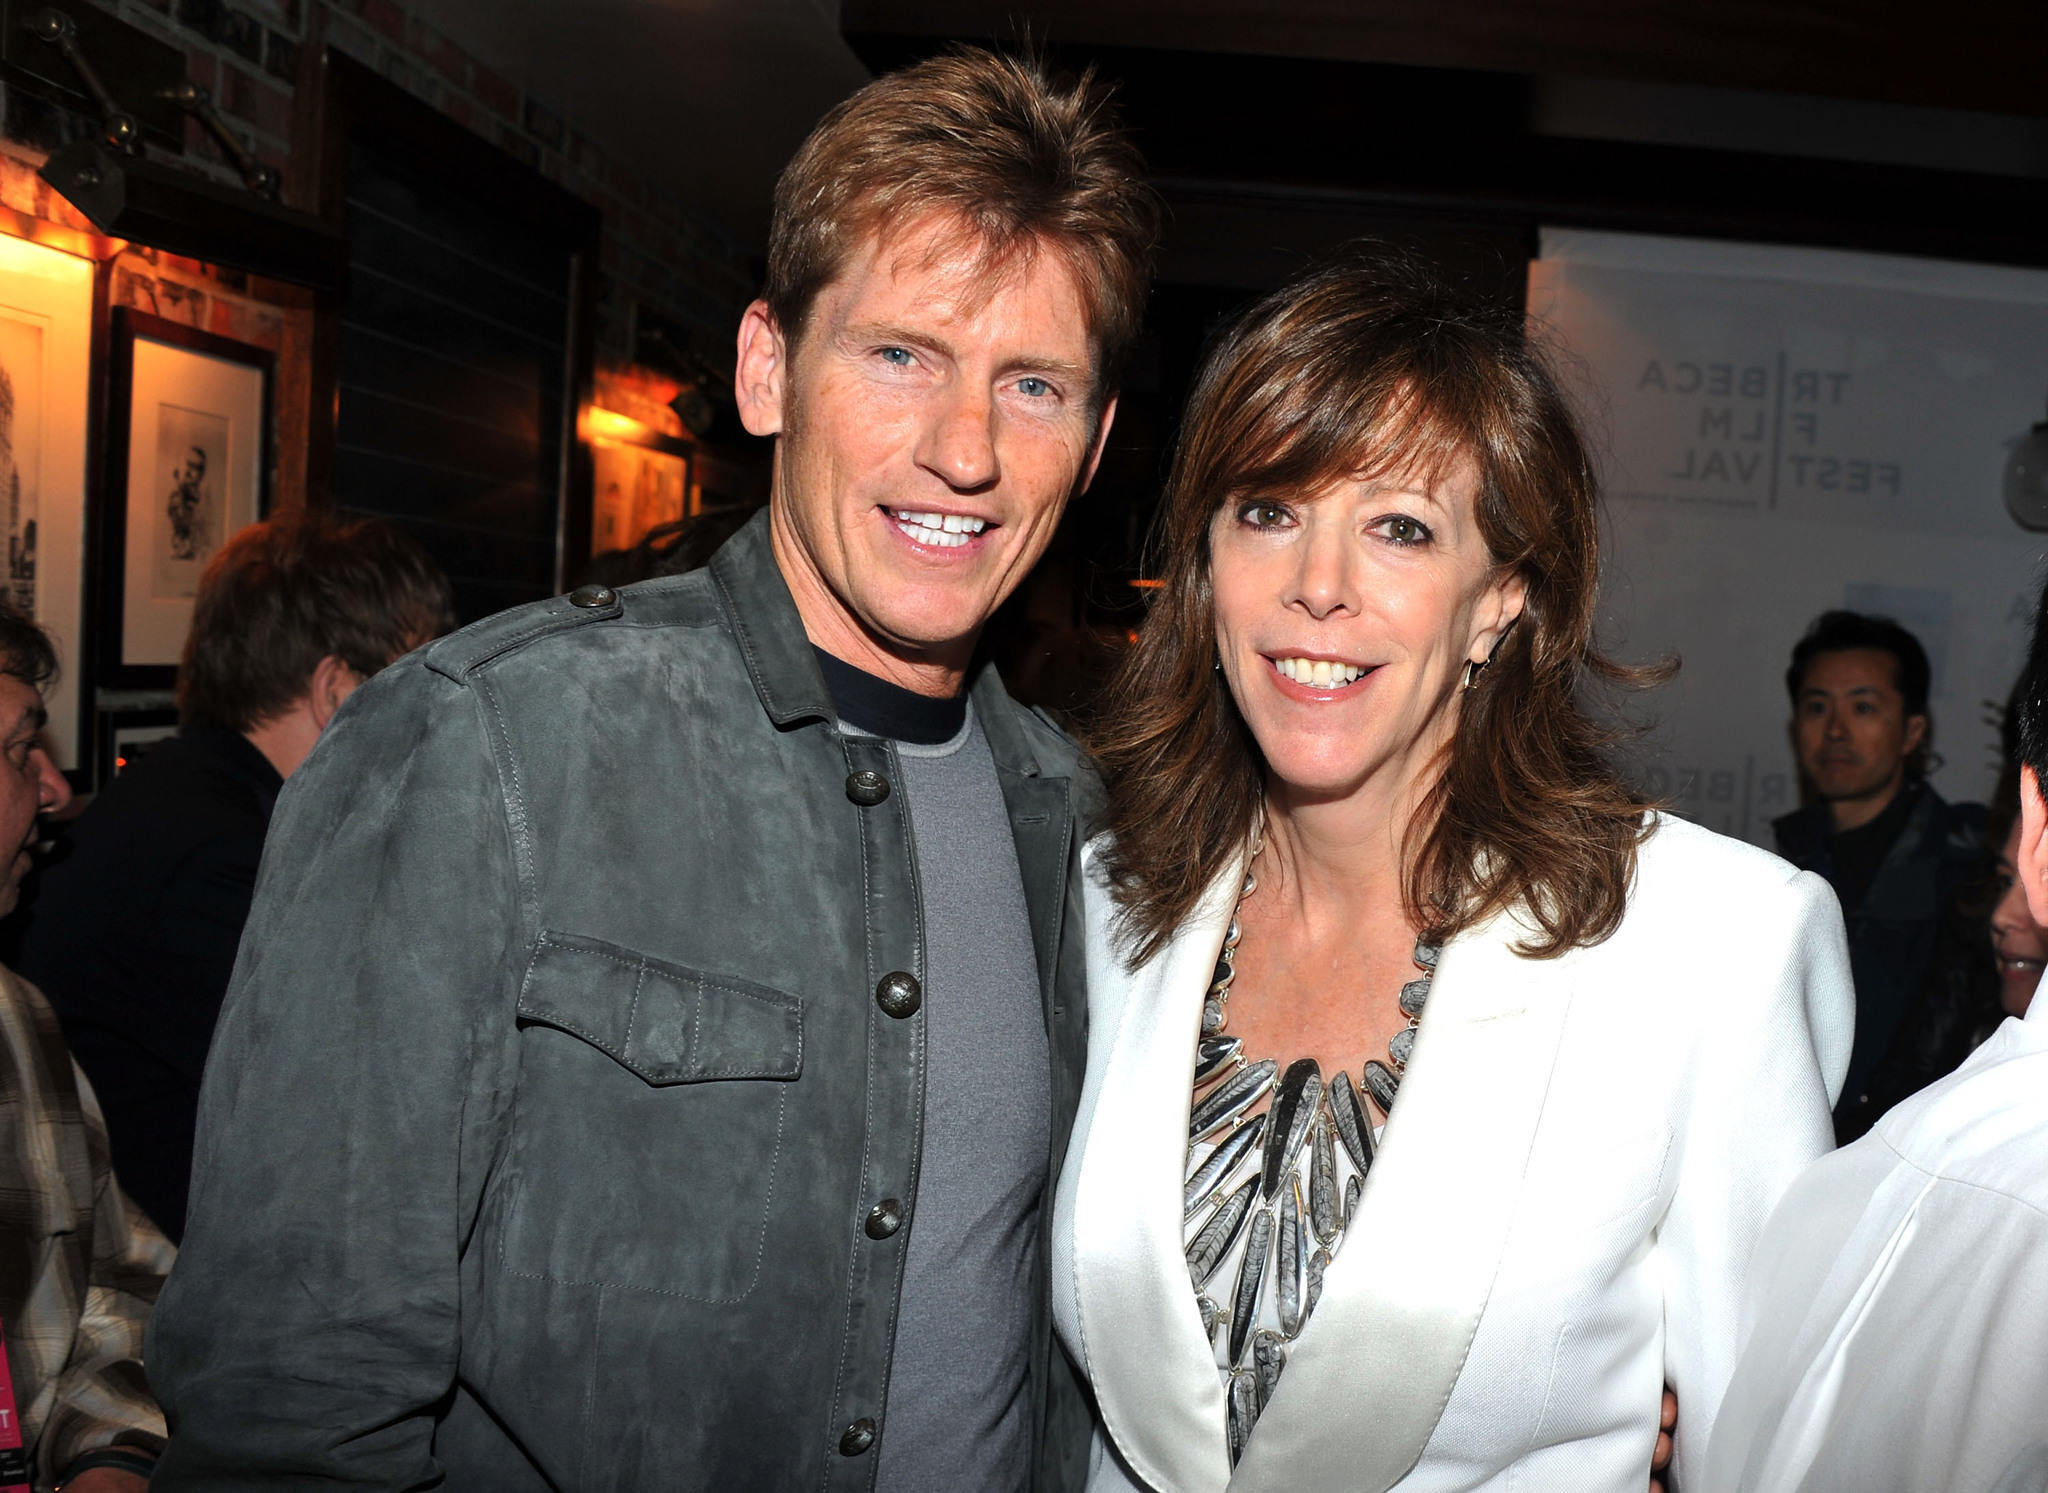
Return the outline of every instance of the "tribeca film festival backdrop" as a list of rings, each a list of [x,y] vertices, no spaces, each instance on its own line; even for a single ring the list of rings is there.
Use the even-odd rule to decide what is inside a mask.
[[[2048,383],[2048,272],[1836,252],[1546,229],[1530,278],[1530,316],[1559,344],[1603,459],[1610,533],[1601,636],[1625,660],[1680,655],[1679,679],[1655,696],[1641,757],[1649,788],[1707,827],[1770,847],[1770,820],[1798,805],[1783,675],[1791,645],[1818,612],[1838,605],[1892,616],[1920,636],[1932,660],[1937,789],[1952,799],[1987,799],[1997,776],[1997,729],[1986,717],[2002,706],[2023,655],[2044,540],[2019,528],[2001,504],[2001,475],[2008,450],[2039,419]]]

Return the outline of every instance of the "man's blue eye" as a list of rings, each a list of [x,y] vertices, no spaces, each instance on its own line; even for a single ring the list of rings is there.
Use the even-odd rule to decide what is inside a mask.
[[[1040,397],[1051,392],[1050,386],[1045,380],[1034,377],[1027,377],[1019,381],[1018,387],[1021,392],[1030,397]]]
[[[907,366],[913,361],[912,356],[907,350],[899,347],[890,347],[881,350],[881,356],[887,361],[898,366]]]

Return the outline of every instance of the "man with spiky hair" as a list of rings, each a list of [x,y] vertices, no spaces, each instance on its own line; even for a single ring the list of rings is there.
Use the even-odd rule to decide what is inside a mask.
[[[1010,697],[975,652],[982,625],[1031,568],[1095,468],[1115,410],[1115,371],[1140,322],[1158,210],[1100,89],[983,51],[959,51],[875,81],[825,117],[778,184],[765,291],[740,325],[736,395],[749,429],[778,439],[770,505],[698,572],[619,589],[598,585],[476,624],[388,671],[356,692],[280,797],[253,911],[206,1075],[185,1254],[159,1314],[149,1362],[175,1426],[157,1489],[1054,1489],[1080,1486],[1089,1449],[1086,1399],[1051,1335],[1046,1254],[1052,1178],[1074,1115],[1087,1045],[1079,850],[1093,783],[1076,746]]]
[[[2048,1320],[2048,1003],[2036,999],[2023,1018],[2010,1018],[1952,1074],[1892,1108],[1865,1137],[1814,1164],[1785,1195],[1759,1243],[1749,1274],[1742,1355],[1715,1426],[1705,1493],[1769,1493],[1845,1489],[1868,1493],[2039,1493],[2048,1490],[2048,1353],[2042,1352],[2042,1323]],[[2020,833],[2013,866],[2035,921],[2048,921],[2048,594],[2043,593],[2029,659],[2014,697],[2020,760]]]

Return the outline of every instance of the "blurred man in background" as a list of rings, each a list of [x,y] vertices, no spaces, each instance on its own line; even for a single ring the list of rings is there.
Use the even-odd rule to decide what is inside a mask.
[[[1746,1289],[1741,1356],[1714,1428],[1703,1493],[2048,1493],[2048,1355],[2041,1352],[2041,1323],[2048,1315],[2048,1006],[2025,989],[2029,967],[2009,965],[2008,1005],[2025,1007],[2025,1019],[2009,1019],[1952,1074],[1897,1105],[1864,1138],[1816,1163],[1789,1189],[1756,1248]],[[2020,760],[2019,820],[2006,853],[2032,929],[2048,922],[2048,607],[2043,608],[2016,701]],[[1996,916],[2012,927],[2011,907]]]
[[[173,1240],[182,1239],[200,1082],[217,1015],[232,972],[273,808],[285,780],[302,763],[339,707],[365,678],[454,624],[447,581],[417,544],[374,520],[344,526],[316,518],[252,524],[223,547],[202,577],[179,679],[181,734],[153,748],[105,788],[72,830],[70,855],[46,869],[24,943],[22,969],[46,991],[73,1050],[104,1101],[115,1169],[132,1195]]]
[[[142,1493],[165,1441],[165,1423],[144,1379],[141,1362],[144,1327],[175,1251],[124,1196],[109,1167],[103,1123],[91,1087],[80,1079],[48,1004],[32,985],[0,965],[0,1333],[4,1333],[7,1375],[0,1383],[0,1485],[64,1486],[68,1493]],[[56,653],[39,627],[12,607],[0,602],[0,873],[0,917],[14,908],[42,814],[60,812],[71,800],[70,788],[39,742],[46,715],[41,691],[56,671]]]
[[[1800,868],[1818,872],[1834,887],[1848,928],[1858,1007],[1854,1049],[1836,1117],[1838,1136],[1848,1139],[1865,1131],[1882,1111],[1868,1079],[1891,1045],[1934,954],[1943,911],[1960,884],[1984,868],[1986,815],[1979,804],[1948,805],[1924,779],[1931,728],[1928,703],[1931,672],[1925,650],[1912,634],[1889,619],[1833,610],[1818,618],[1795,647],[1786,680],[1793,707],[1792,731],[1808,805],[1774,822],[1780,853]]]

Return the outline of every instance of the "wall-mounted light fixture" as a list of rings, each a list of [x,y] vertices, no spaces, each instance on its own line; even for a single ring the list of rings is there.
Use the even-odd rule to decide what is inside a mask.
[[[616,411],[589,404],[582,411],[580,437],[587,441],[648,445],[657,434],[643,422]]]
[[[161,76],[152,38],[132,42],[122,24],[75,5],[43,7],[9,30],[7,62],[45,83],[66,70],[101,117],[100,139],[73,141],[52,154],[38,173],[103,235],[321,290],[339,292],[345,281],[347,253],[343,236],[325,220],[276,203],[280,177],[225,127],[205,90],[184,79],[153,83],[132,112],[89,50],[96,38],[105,42],[124,72],[136,78]],[[145,126],[168,107],[192,115],[215,135],[239,169],[249,190],[240,191],[143,156]],[[140,63],[127,59],[125,50],[138,47]],[[150,123],[147,133],[162,136],[161,123]],[[14,54],[41,44],[41,54]],[[16,30],[32,40],[14,41]]]
[[[104,234],[319,290],[339,292],[346,282],[346,241],[326,220],[143,158],[119,154],[92,141],[78,141],[55,152],[38,173]]]

